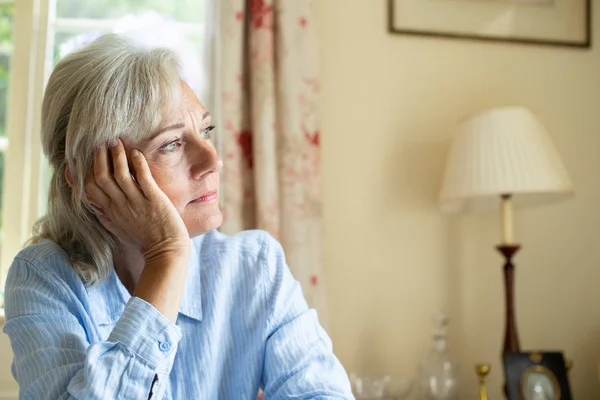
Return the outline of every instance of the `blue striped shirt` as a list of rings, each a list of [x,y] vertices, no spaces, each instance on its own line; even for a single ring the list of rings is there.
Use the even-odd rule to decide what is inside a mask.
[[[287,267],[282,249],[278,242],[265,232],[249,231],[232,236],[212,231],[192,240],[192,248],[184,292],[176,324],[168,320],[150,304],[129,294],[114,271],[101,283],[86,288],[69,263],[66,253],[53,241],[43,240],[22,250],[15,259],[9,271],[5,293],[6,324],[3,331],[9,336],[14,355],[12,372],[20,387],[20,399],[149,399],[193,399],[255,399],[259,388],[264,390],[266,399],[353,399],[347,374],[333,353],[331,340],[320,325],[315,311],[308,308],[299,285]]]

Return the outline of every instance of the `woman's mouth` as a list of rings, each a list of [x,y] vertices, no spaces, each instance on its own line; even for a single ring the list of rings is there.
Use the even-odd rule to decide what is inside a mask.
[[[206,193],[203,195],[192,201],[192,203],[196,203],[209,202],[217,199],[217,191],[212,191],[207,193]]]

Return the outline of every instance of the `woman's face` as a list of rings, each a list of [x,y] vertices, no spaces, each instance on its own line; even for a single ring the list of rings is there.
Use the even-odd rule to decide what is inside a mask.
[[[146,139],[135,144],[126,139],[122,139],[128,155],[133,148],[138,149],[145,157],[154,178],[158,185],[171,201],[181,215],[191,237],[202,234],[210,230],[218,228],[222,222],[222,215],[219,207],[220,161],[210,137],[211,131],[210,116],[189,86],[182,81],[179,107],[170,115],[165,116],[163,125]]]

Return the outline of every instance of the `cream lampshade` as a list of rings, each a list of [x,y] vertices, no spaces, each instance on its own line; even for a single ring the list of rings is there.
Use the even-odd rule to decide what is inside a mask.
[[[503,243],[514,243],[514,235],[512,231],[512,199],[516,206],[534,205],[558,199],[573,193],[573,184],[545,128],[530,111],[522,107],[505,107],[488,110],[471,117],[460,123],[450,149],[447,161],[440,199],[442,210],[449,212],[503,210]]]

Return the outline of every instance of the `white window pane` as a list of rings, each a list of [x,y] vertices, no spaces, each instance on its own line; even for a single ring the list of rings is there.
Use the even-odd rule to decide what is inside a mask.
[[[12,53],[12,44],[13,18],[14,8],[13,4],[0,4],[0,136],[5,136],[6,105],[8,84],[8,76],[10,60],[10,57]]]
[[[0,6],[0,250],[2,246],[3,231],[2,222],[2,192],[4,188],[5,156],[5,152],[8,146],[8,140],[6,136],[6,121],[10,58],[12,54],[13,46],[13,42],[12,38],[13,32],[13,25],[14,5],[10,3],[2,3]],[[0,308],[3,304],[3,287],[0,287]]]
[[[140,39],[144,44],[171,48],[177,53],[182,64],[182,75],[198,94],[205,92],[205,63],[204,59],[206,0],[177,0],[167,2],[163,0],[56,0],[55,19],[50,22],[54,40],[52,47],[51,64],[55,64],[60,58],[90,42],[100,35],[106,33],[120,33]]]
[[[8,141],[6,137],[6,116],[9,75],[10,58],[12,54],[13,44],[12,38],[13,28],[14,4],[0,4],[0,247],[2,239],[2,223],[1,218],[2,200],[2,195],[4,176],[4,156],[8,145]]]
[[[137,14],[145,10],[154,10],[163,15],[182,22],[194,22],[203,21],[205,16],[204,0],[130,0],[126,1],[116,0],[57,0],[56,15],[57,18],[63,18],[78,19],[82,18],[103,19],[116,19],[128,14]]]

